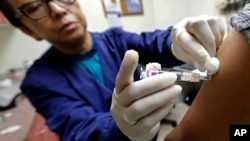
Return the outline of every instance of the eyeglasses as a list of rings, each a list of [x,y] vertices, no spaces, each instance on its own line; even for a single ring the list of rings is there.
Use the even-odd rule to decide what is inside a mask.
[[[66,7],[73,4],[76,0],[40,0],[36,0],[23,5],[16,10],[16,15],[15,13],[16,18],[20,18],[23,15],[33,20],[38,20],[50,14],[51,11],[48,4],[51,1],[52,1],[61,7]]]

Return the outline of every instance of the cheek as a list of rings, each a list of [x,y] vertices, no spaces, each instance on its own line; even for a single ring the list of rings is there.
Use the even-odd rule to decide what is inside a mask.
[[[21,19],[21,21],[23,24],[23,29],[22,27],[23,30],[22,31],[30,36],[35,37],[39,35],[40,34],[36,34],[38,33],[36,29],[36,25],[32,24],[32,22],[31,22],[27,19],[23,19],[25,18]]]
[[[83,16],[81,17],[79,17],[79,19],[83,27],[86,28],[87,27],[87,23],[85,17]]]
[[[83,26],[84,27],[88,26],[87,25],[86,19],[85,16],[82,11],[81,8],[78,3],[75,3],[74,8],[70,9],[75,13],[75,17],[76,15],[79,21]]]
[[[51,20],[48,18],[43,18],[45,19],[41,19],[38,21],[34,22],[31,24],[29,24],[30,29],[35,32],[35,33],[40,35],[41,34],[51,34],[56,31],[56,26],[55,28],[56,23],[52,20]]]
[[[47,24],[36,24],[34,25],[29,26],[29,30],[33,33],[31,35],[37,40],[42,40],[44,39],[49,41],[51,39],[55,38],[54,35],[55,37],[55,33],[52,32],[54,31],[49,28],[45,26]]]
[[[46,34],[51,34],[51,29],[50,31],[47,27],[43,26],[47,24],[41,24],[43,25],[37,24],[35,25],[34,25],[30,27],[31,29],[34,33],[35,34],[38,36],[43,37],[45,35],[46,37]]]

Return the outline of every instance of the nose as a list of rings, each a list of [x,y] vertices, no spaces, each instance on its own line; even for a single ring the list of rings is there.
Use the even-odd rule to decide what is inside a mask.
[[[62,7],[52,1],[51,1],[48,3],[50,10],[51,13],[49,14],[54,18],[59,18],[66,14],[67,12],[66,8],[64,7]]]

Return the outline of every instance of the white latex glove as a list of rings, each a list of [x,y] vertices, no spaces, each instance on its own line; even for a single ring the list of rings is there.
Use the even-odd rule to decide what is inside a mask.
[[[134,72],[138,63],[138,53],[132,50],[128,50],[125,55],[118,74],[116,80],[116,86],[114,90],[111,108],[110,107],[111,113],[117,125],[123,134],[124,134],[133,141],[150,141],[156,135],[159,130],[160,125],[160,121],[165,118],[174,104],[173,99],[178,96],[181,92],[182,88],[179,86],[174,84],[177,78],[176,74],[170,73],[165,73],[157,75],[134,82],[133,77]]]
[[[216,53],[218,48],[221,44],[224,38],[225,31],[225,27],[222,20],[218,17],[210,16],[196,16],[198,17],[187,18],[176,24],[173,28],[171,33],[172,41],[172,52],[176,58],[180,60],[193,65],[201,71],[207,70],[209,74],[213,74],[217,72],[219,68],[219,62],[217,58],[215,58]]]

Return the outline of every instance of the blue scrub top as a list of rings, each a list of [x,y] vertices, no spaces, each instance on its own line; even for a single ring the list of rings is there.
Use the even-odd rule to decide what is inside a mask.
[[[103,70],[103,83],[94,78],[87,70],[82,70],[78,65],[79,61],[82,60],[81,56],[75,57],[71,59],[58,51],[54,48],[51,48],[37,60],[33,64],[28,71],[21,87],[22,92],[27,96],[38,112],[46,118],[46,123],[50,129],[56,132],[60,137],[62,141],[128,141],[129,139],[121,133],[110,113],[110,109],[113,89],[114,89],[116,76],[125,53],[129,48],[138,51],[139,57],[139,62],[144,65],[150,62],[157,62],[161,63],[163,67],[171,67],[182,64],[183,62],[177,60],[171,53],[171,41],[170,34],[172,27],[165,30],[157,30],[150,32],[144,32],[140,34],[127,32],[119,28],[115,28],[109,29],[104,32],[91,32],[92,39],[95,41],[95,46],[100,58],[100,63]],[[139,73],[135,73],[135,81],[139,79]]]
[[[90,50],[86,52],[84,52],[77,54],[71,55],[65,54],[65,57],[68,57],[68,59],[76,59],[78,67],[79,67],[84,70],[85,70],[93,76],[100,82],[104,84],[104,81],[102,67],[101,67],[99,54],[95,46],[94,40],[92,40],[92,46]]]

